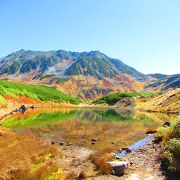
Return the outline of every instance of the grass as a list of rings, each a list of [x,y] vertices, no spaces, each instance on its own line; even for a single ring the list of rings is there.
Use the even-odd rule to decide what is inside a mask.
[[[136,92],[132,93],[128,93],[124,92],[126,93],[111,93],[98,99],[92,102],[95,104],[101,104],[105,103],[109,105],[113,105],[117,103],[120,100],[125,97],[131,97],[129,98],[136,97],[146,97],[154,95],[156,93],[150,92],[138,93]]]
[[[23,179],[27,180],[34,179],[45,179],[44,177],[49,177],[53,176],[55,177],[59,176],[60,178],[62,175],[62,171],[58,171],[59,167],[57,166],[55,162],[62,157],[61,153],[57,150],[55,146],[49,144],[40,138],[33,135],[27,134],[22,134],[20,135],[15,133],[10,130],[5,128],[1,128],[0,131],[0,152],[1,156],[0,161],[0,179]],[[52,178],[47,178],[48,180]],[[53,179],[59,179],[55,178]]]
[[[0,105],[5,103],[5,100],[1,94],[0,97]]]
[[[163,140],[162,143],[164,150],[162,156],[162,161],[165,169],[169,172],[176,172],[180,173],[180,121],[179,119],[174,121],[173,121],[169,127],[162,127],[158,129],[156,134],[156,138],[159,139],[159,138]]]
[[[91,161],[101,173],[106,174],[112,173],[112,169],[109,167],[108,162],[113,160],[113,159],[110,153],[103,153],[98,152],[94,153],[89,156],[89,160],[91,160]]]
[[[2,100],[1,96],[10,96],[15,98],[18,96],[25,96],[32,99],[44,101],[49,102],[61,103],[62,102],[69,102],[73,104],[79,104],[80,102],[80,100],[78,98],[71,96],[68,95],[59,91],[54,88],[49,87],[45,86],[35,85],[30,85],[19,83],[10,82],[1,80],[0,83],[0,103]]]

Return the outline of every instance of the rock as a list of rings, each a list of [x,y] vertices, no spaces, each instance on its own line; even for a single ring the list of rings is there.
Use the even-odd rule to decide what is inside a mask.
[[[162,138],[160,137],[155,139],[152,141],[155,143],[160,143],[162,140]]]
[[[114,157],[117,159],[121,159],[122,158],[118,156]]]
[[[33,109],[38,107],[35,105],[31,105],[29,108]]]
[[[64,145],[64,142],[60,142],[59,145]]]
[[[126,152],[128,153],[132,152],[132,150],[128,148],[127,148]]]
[[[165,122],[163,125],[163,127],[166,127],[171,125],[171,123],[169,122]]]
[[[148,134],[153,134],[157,132],[157,130],[149,130],[145,133]]]
[[[119,157],[116,153],[112,153],[112,156],[117,159],[120,159],[122,157]]]
[[[124,161],[109,161],[111,162],[107,162],[112,170],[112,173],[115,175],[123,175],[128,163]]]
[[[51,141],[51,144],[55,144],[55,142],[53,141]]]
[[[133,151],[129,148],[122,148],[122,150],[127,151],[125,152],[129,153]]]
[[[122,152],[122,149],[119,149],[118,153],[119,151],[119,153]]]
[[[98,140],[94,138],[91,139],[92,142],[96,142]]]
[[[25,112],[27,109],[28,108],[24,105],[22,105],[19,109],[20,112]]]

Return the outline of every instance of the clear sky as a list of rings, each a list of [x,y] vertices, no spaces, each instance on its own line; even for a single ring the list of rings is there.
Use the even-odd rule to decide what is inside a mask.
[[[0,0],[0,58],[12,52],[20,49],[33,50],[56,50],[61,49],[73,51],[83,51],[98,50],[112,57],[120,59],[140,71],[146,73],[153,73],[157,72],[171,74],[176,73],[180,73],[180,0]]]

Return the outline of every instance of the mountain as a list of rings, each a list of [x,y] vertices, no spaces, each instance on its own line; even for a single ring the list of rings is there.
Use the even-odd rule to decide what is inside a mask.
[[[170,88],[175,88],[180,87],[179,74],[170,76],[162,74],[150,74],[146,75],[127,65],[120,60],[112,58],[98,51],[82,52],[81,53],[62,50],[52,51],[38,51],[24,50],[22,49],[7,56],[0,59],[0,79],[5,79],[13,81],[23,82],[33,84],[44,84],[55,87],[59,90],[74,96],[77,96],[83,99],[94,99],[115,91],[116,92],[137,92],[145,90],[150,91],[166,90]]]
[[[12,81],[16,81],[29,83],[34,84],[47,84],[50,86],[54,86],[58,89],[71,95],[77,96],[83,99],[93,99],[99,97],[108,93],[112,91],[128,91],[133,92],[142,90],[146,82],[147,77],[142,73],[127,65],[121,61],[117,59],[111,58],[104,54],[99,51],[81,52],[83,53],[60,50],[54,51],[38,51],[24,50],[22,49],[7,56],[0,59],[0,79],[7,79]]]
[[[155,74],[151,74],[150,76],[156,79],[149,84],[150,85],[145,86],[145,89],[150,90],[158,90],[165,91],[169,89],[173,89],[180,88],[180,74],[169,75]]]
[[[157,79],[163,79],[167,77],[169,75],[158,73],[154,73],[156,74],[148,74],[147,76]]]
[[[93,76],[99,79],[103,79],[105,77],[111,78],[119,74],[118,71],[115,70],[109,62],[104,59],[100,57],[89,57],[85,56],[87,57],[82,57],[78,59],[75,63],[70,66],[65,73],[65,75],[69,76],[76,75],[83,75],[87,76],[88,75]]]
[[[48,74],[53,74],[58,76],[58,77],[62,76],[66,76],[79,75],[79,74],[87,76],[88,75],[93,76],[99,79],[103,79],[105,77],[111,78],[121,73],[126,73],[132,76],[137,79],[144,79],[145,75],[125,64],[119,60],[111,58],[98,51],[84,52],[80,53],[61,50],[55,51],[49,51],[45,52],[37,51],[30,51],[20,50],[5,57],[0,59],[0,64],[1,68],[0,71],[0,75],[10,75],[30,73],[34,71],[38,71],[37,75]]]

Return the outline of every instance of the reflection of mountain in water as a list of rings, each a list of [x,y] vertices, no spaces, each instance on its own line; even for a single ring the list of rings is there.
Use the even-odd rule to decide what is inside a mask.
[[[18,114],[18,113],[2,122],[3,126],[11,128],[23,128],[34,127],[47,126],[51,125],[56,124],[62,121],[67,121],[68,124],[68,120],[73,119],[80,121],[89,121],[90,123],[115,122],[129,122],[133,123],[136,122],[140,122],[148,124],[157,123],[157,121],[160,125],[163,121],[171,118],[168,116],[156,114],[146,113],[138,113],[133,111],[127,110],[129,111],[120,111],[117,109],[73,109],[66,111],[56,110],[58,111],[49,110],[48,112],[44,111],[40,111],[36,112],[37,111],[31,111],[27,112],[24,114]]]
[[[98,109],[95,109],[91,110],[87,110],[77,111],[77,112],[76,116],[81,120],[86,120],[96,122],[104,121],[108,121],[119,120],[119,121],[124,120],[128,120],[128,119],[133,117],[134,113],[133,111],[121,111],[123,112],[116,110],[112,109],[104,110],[100,109],[96,110]]]

